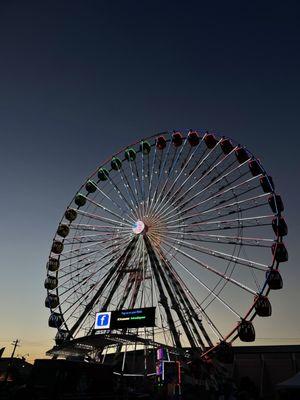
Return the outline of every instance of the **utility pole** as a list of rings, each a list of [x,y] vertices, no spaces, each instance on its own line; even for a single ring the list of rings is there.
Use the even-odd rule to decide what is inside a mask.
[[[18,339],[17,339],[10,344],[14,346],[11,356],[11,362],[13,358],[16,350],[16,348],[20,346],[19,344],[20,340]]]
[[[7,383],[9,368],[11,366],[16,349],[16,348],[20,346],[20,341],[21,340],[17,339],[15,340],[10,344],[14,346],[13,349],[10,359],[10,361],[8,363],[6,372],[4,380],[4,384],[6,384]]]

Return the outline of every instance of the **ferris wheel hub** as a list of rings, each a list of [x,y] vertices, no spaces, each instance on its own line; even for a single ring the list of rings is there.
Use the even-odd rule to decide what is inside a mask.
[[[143,221],[139,220],[137,221],[133,224],[132,231],[133,229],[133,231],[136,235],[143,234],[147,231],[147,228]]]

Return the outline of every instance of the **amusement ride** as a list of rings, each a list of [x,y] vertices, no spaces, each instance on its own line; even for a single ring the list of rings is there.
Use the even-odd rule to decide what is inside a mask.
[[[289,258],[283,239],[287,232],[287,226],[283,216],[284,206],[280,195],[276,193],[273,180],[261,163],[250,151],[230,138],[193,130],[182,130],[157,134],[127,146],[99,165],[78,190],[63,214],[52,243],[48,262],[45,286],[47,293],[45,304],[50,311],[49,326],[57,330],[54,347],[47,353],[54,357],[82,355],[85,359],[102,362],[120,359],[116,373],[150,375],[156,374],[155,361],[149,361],[161,349],[168,353],[169,359],[189,359],[197,354],[200,359],[229,355],[233,341],[251,342],[255,340],[254,317],[271,317],[270,292],[281,289],[283,285],[279,266]],[[136,351],[140,356],[135,369],[133,355]]]

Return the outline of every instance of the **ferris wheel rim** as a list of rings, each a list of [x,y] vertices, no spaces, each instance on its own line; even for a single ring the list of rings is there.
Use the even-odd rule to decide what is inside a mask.
[[[144,141],[154,140],[150,147],[155,147],[155,140],[159,135],[163,134],[167,134],[167,132],[163,132],[163,133],[155,135],[150,136],[124,147],[103,163],[98,166],[96,170],[92,173],[82,185],[68,205],[67,211],[73,203],[76,196],[83,189],[86,184],[97,172],[100,168],[104,168],[114,157],[116,157],[129,148],[137,145]],[[267,288],[267,279],[266,279],[259,293],[256,292],[256,294],[268,296],[271,288]],[[252,312],[255,307],[255,301],[242,319],[247,319],[249,316],[249,320],[253,320],[255,316]],[[266,171],[258,159],[247,149],[243,147],[250,155],[252,160],[254,160],[258,162],[265,176],[268,176]],[[271,266],[267,269],[273,269],[278,270],[280,263],[276,261],[274,256]],[[281,211],[276,210],[277,212],[273,214],[278,218],[281,216]],[[282,236],[277,235],[276,241],[280,243],[282,240]],[[61,308],[61,304],[58,305],[61,315],[65,315]],[[59,222],[59,226],[64,219],[64,214]],[[237,327],[232,331],[232,335],[237,331]],[[274,197],[276,193],[274,190],[271,195]],[[54,235],[53,241],[57,238],[57,234]],[[228,335],[224,338],[227,339],[232,336]],[[61,239],[60,239],[64,244],[65,238]],[[57,258],[60,262],[60,253]],[[167,141],[168,142],[172,141],[170,137]],[[135,151],[138,153],[142,152],[142,150]],[[124,158],[121,161],[123,162],[127,160]],[[56,271],[56,278],[59,272]],[[56,290],[57,295],[59,295],[58,290]],[[133,216],[130,220],[134,221]],[[126,226],[130,227],[129,222]],[[205,136],[203,134],[202,141]],[[112,168],[108,171],[111,172]],[[89,193],[85,196],[88,197]],[[185,139],[188,137],[186,135]],[[77,210],[80,208],[79,206]],[[51,252],[50,255],[51,258]]]

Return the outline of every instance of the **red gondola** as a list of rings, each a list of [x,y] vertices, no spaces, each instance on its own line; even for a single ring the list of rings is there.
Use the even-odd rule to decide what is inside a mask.
[[[283,217],[275,217],[272,221],[272,226],[275,234],[279,236],[286,236],[288,232],[288,227]]]
[[[204,136],[204,140],[208,148],[211,149],[215,147],[217,143],[217,140],[213,134],[207,134]]]
[[[164,136],[159,136],[156,140],[156,146],[159,150],[163,150],[166,146],[166,138],[165,140]]]
[[[252,323],[253,322],[244,320],[239,324],[238,329],[238,335],[240,340],[244,342],[251,342],[255,341],[255,331]]]
[[[274,290],[278,290],[282,289],[283,285],[283,283],[281,275],[279,271],[277,270],[271,270],[267,272],[267,282],[270,289]]]
[[[188,134],[188,140],[189,144],[193,147],[193,146],[197,146],[199,143],[200,139],[198,133],[195,131],[190,131]]]
[[[220,146],[224,154],[226,154],[226,155],[230,153],[234,148],[230,140],[231,139],[225,138],[223,138],[220,143]]]
[[[263,317],[267,317],[271,316],[272,312],[272,309],[271,304],[269,300],[266,296],[263,296],[259,295],[256,300],[255,305],[255,310],[257,315]]]
[[[249,155],[245,148],[241,147],[240,147],[235,150],[236,157],[239,163],[242,163],[248,160],[249,159]]]
[[[272,253],[275,258],[276,261],[279,262],[284,262],[288,261],[288,252],[284,244],[285,243],[280,242],[278,243],[273,243],[272,248]]]
[[[173,132],[172,138],[172,142],[175,147],[177,147],[181,146],[183,142],[183,138],[180,132],[175,132],[174,134]]]

